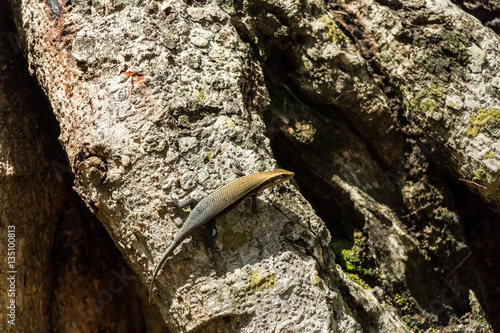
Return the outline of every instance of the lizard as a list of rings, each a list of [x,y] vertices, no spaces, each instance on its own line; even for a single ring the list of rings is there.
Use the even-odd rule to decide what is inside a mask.
[[[170,245],[164,253],[159,263],[154,271],[150,284],[149,295],[149,302],[151,299],[153,284],[160,269],[169,256],[182,242],[185,239],[201,226],[211,221],[218,216],[228,212],[237,206],[246,198],[251,197],[253,207],[255,210],[256,195],[263,190],[281,183],[292,178],[295,173],[282,169],[268,171],[248,175],[237,179],[219,188],[204,198],[196,205],[194,199],[189,199],[177,205],[179,207],[186,206],[191,203],[192,209],[188,217]]]

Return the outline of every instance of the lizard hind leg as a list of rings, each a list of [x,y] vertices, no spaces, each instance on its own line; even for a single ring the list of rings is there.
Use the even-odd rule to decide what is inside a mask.
[[[218,268],[219,264],[218,260],[216,260],[216,240],[218,232],[215,223],[215,219],[212,219],[205,224],[205,227],[202,233],[203,240],[206,245],[210,250],[207,249],[207,254],[211,259],[213,264]]]
[[[252,195],[251,197],[250,195],[251,203],[252,214],[256,214],[257,212],[257,197],[256,195]]]
[[[189,206],[191,210],[198,204],[198,201],[193,198],[189,198],[181,201],[176,200],[171,203],[177,208],[183,208]]]
[[[206,232],[203,233],[204,235],[205,240],[209,246],[212,250],[215,246],[215,240],[217,236],[217,230],[214,219],[213,219],[209,221],[205,224]]]

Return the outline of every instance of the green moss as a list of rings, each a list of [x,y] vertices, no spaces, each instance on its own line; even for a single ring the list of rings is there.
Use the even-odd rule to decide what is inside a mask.
[[[234,250],[249,242],[251,238],[251,234],[248,231],[240,233],[236,233],[229,229],[223,229],[219,234],[219,238],[223,245],[225,249]]]
[[[500,126],[500,109],[496,108],[485,109],[479,108],[478,112],[470,117],[469,126],[467,130],[467,135],[470,137],[476,137],[480,132],[484,132],[484,129],[490,126]]]
[[[395,303],[399,309],[403,311],[404,313],[408,313],[411,312],[411,303],[405,294],[396,294],[394,298]]]
[[[485,314],[478,300],[472,290],[470,290],[469,293],[469,302],[471,310],[472,317],[478,322],[486,326],[486,329],[491,330],[492,328],[487,321],[485,317]]]
[[[495,157],[495,153],[490,152],[486,152],[484,155],[484,156],[486,159],[490,159]]]
[[[484,168],[480,168],[480,169],[476,171],[474,175],[474,179],[477,180],[484,182],[486,181],[490,181],[492,178],[491,174],[487,172]]]
[[[438,105],[438,103],[435,99],[429,98],[426,97],[421,100],[419,105],[420,111],[427,112],[434,112]]]
[[[427,89],[423,89],[414,96],[407,104],[407,108],[410,111],[427,113],[431,113],[435,111],[443,102],[445,94],[441,88],[437,86],[433,86],[432,88]]]
[[[443,91],[437,86],[433,86],[435,87],[431,88],[429,92],[431,96],[433,96],[439,99],[442,99],[444,96],[445,95]]]
[[[363,280],[356,274],[346,272],[346,274],[351,280],[359,285],[365,289],[370,290],[368,289],[372,289],[370,285],[368,283]]]
[[[273,288],[276,283],[276,278],[275,274],[269,273],[263,277],[260,271],[256,270],[252,270],[249,275],[247,279],[245,287],[245,291],[250,292],[262,291],[264,289],[269,288]]]
[[[202,101],[204,101],[206,98],[206,96],[203,90],[199,90],[198,93],[198,98]]]
[[[375,266],[371,255],[369,255],[369,250],[367,240],[361,232],[354,232],[353,237],[353,242],[349,243],[344,241],[336,241],[334,247],[334,251],[340,264],[349,278],[361,286],[366,289],[371,289],[370,285],[367,281],[375,282],[378,277],[376,270],[372,269]]]
[[[328,33],[334,43],[343,42],[346,40],[346,37],[331,18],[325,15],[321,17],[320,16],[319,21],[325,24],[326,28],[328,29]]]
[[[471,44],[470,39],[466,34],[462,33],[457,33],[452,31],[444,30],[441,37],[443,42],[442,43],[442,52],[447,56],[453,59],[461,65],[466,66],[469,62],[470,56],[468,48]]]
[[[213,160],[213,156],[211,151],[207,151],[205,155],[205,161],[211,161]]]
[[[408,294],[405,293],[401,294],[395,294],[393,300],[393,305],[397,308],[401,315],[401,317],[404,322],[405,326],[409,331],[416,332],[421,332],[420,326],[424,323],[419,315],[418,307],[413,299]]]
[[[441,34],[431,37],[426,34],[422,34],[422,37],[415,41],[421,48],[428,51],[425,57],[422,57],[422,66],[428,71],[434,74],[443,81],[448,82],[452,73],[462,76],[463,70],[470,62],[470,56],[468,48],[471,44],[471,38],[467,32],[460,32],[444,30]]]

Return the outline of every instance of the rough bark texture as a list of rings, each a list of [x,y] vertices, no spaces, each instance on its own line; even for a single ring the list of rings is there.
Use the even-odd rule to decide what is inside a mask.
[[[30,76],[17,44],[20,40],[3,2],[0,6],[0,243],[1,262],[0,297],[1,311],[0,332],[85,332],[108,331],[133,332],[143,331],[146,327],[152,332],[165,331],[165,325],[158,319],[159,313],[152,308],[141,313],[138,294],[145,295],[146,290],[126,265],[104,228],[90,213],[83,202],[72,189],[73,177],[57,139],[58,125],[47,100]],[[15,300],[15,312],[7,308]]]
[[[29,66],[49,98],[61,128],[60,140],[76,176],[77,191],[108,231],[131,268],[146,286],[156,265],[188,214],[169,203],[191,196],[198,199],[236,177],[234,167],[246,174],[276,168],[276,161],[298,174],[294,181],[260,195],[254,215],[246,204],[216,220],[219,233],[214,245],[196,233],[166,263],[155,285],[154,301],[171,332],[402,332],[406,331],[487,332],[499,324],[499,247],[495,242],[500,233],[497,213],[500,206],[498,132],[500,120],[499,36],[449,1],[360,1],[331,4],[315,1],[132,1],[98,2],[74,1],[66,3],[10,0]],[[100,325],[101,330],[114,331],[116,327]],[[62,296],[59,304],[74,306]]]

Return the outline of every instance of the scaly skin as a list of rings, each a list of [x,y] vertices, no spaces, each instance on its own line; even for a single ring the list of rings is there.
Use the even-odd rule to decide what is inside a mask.
[[[295,173],[280,169],[279,170],[269,171],[249,175],[239,178],[224,186],[218,189],[200,201],[192,210],[185,223],[161,258],[160,262],[156,268],[150,283],[149,300],[151,299],[153,284],[158,273],[161,267],[168,257],[184,239],[201,226],[205,224],[219,215],[223,214],[233,209],[245,199],[252,196],[256,196],[259,192],[265,189],[276,185],[292,178]]]

